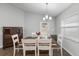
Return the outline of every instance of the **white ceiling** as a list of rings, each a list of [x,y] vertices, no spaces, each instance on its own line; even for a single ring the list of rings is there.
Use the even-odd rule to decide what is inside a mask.
[[[46,4],[44,3],[13,3],[11,4],[25,11],[34,13],[43,14],[47,13],[46,10]],[[62,12],[66,9],[72,4],[70,3],[49,3],[47,8],[49,9],[47,10],[49,15],[54,16],[56,16]]]

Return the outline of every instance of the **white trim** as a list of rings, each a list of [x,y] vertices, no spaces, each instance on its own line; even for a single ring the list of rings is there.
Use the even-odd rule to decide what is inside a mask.
[[[61,47],[63,48],[72,56],[74,56],[74,54],[72,53],[63,46]],[[58,44],[60,45],[59,42]]]
[[[3,48],[3,46],[0,46],[0,48]]]
[[[76,56],[68,50],[64,47],[63,47],[71,56]]]

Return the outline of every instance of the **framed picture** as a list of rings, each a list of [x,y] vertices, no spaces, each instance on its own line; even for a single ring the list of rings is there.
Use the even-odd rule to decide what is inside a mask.
[[[40,31],[42,36],[45,37],[47,36],[48,30],[48,22],[40,22]]]

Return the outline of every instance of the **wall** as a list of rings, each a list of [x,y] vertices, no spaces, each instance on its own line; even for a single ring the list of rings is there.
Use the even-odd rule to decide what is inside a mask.
[[[64,35],[63,44],[63,48],[64,48],[72,55],[79,56],[79,51],[78,53],[79,50],[79,46],[78,48],[79,44],[79,5],[77,2],[76,4],[72,4],[70,7],[57,17],[56,18],[56,22],[57,26],[56,24],[57,28],[56,27],[57,31],[57,34],[60,34],[62,31],[63,28],[64,32],[63,30]]]
[[[0,24],[0,48],[3,47],[3,33],[2,35],[3,31],[2,33],[2,27],[5,26],[15,26],[13,27],[18,26],[23,27],[24,31],[23,34],[24,32],[23,36],[25,37],[33,35],[30,33],[35,32],[41,31],[40,30],[40,21],[42,20],[43,16],[43,15],[36,14],[28,12],[25,12],[18,8],[17,8],[14,6],[10,4],[0,4],[0,21],[1,19]],[[54,18],[50,21],[48,21],[49,23],[49,29],[50,27],[49,33],[51,34],[55,34],[55,18],[53,17]]]
[[[37,14],[26,12],[25,13],[24,19],[25,17],[24,22],[24,37],[31,36],[32,36],[32,33],[35,32],[39,32],[40,30],[40,22],[42,21],[43,15]],[[55,34],[55,18],[53,17],[54,18],[50,21],[48,21],[50,30],[49,31],[50,34]]]
[[[0,47],[4,46],[2,45],[3,43],[3,33],[2,35],[3,31],[2,33],[2,27],[5,26],[15,26],[13,27],[17,26],[21,26],[24,27],[24,12],[13,6],[9,4],[5,4],[7,3],[3,4],[0,4]]]

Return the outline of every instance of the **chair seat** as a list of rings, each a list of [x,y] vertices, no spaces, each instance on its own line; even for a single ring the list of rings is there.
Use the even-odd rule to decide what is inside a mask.
[[[39,50],[49,50],[49,46],[39,46]]]
[[[35,44],[33,43],[25,43],[25,46],[35,46]]]
[[[35,50],[36,49],[35,46],[28,46],[23,49],[25,50]]]
[[[60,48],[60,45],[56,44],[52,44],[52,48]]]
[[[16,49],[23,49],[23,48],[22,44],[18,44],[17,46],[16,44]]]
[[[49,43],[40,43],[39,46],[49,46]]]
[[[17,43],[16,45],[22,46],[22,43]]]

